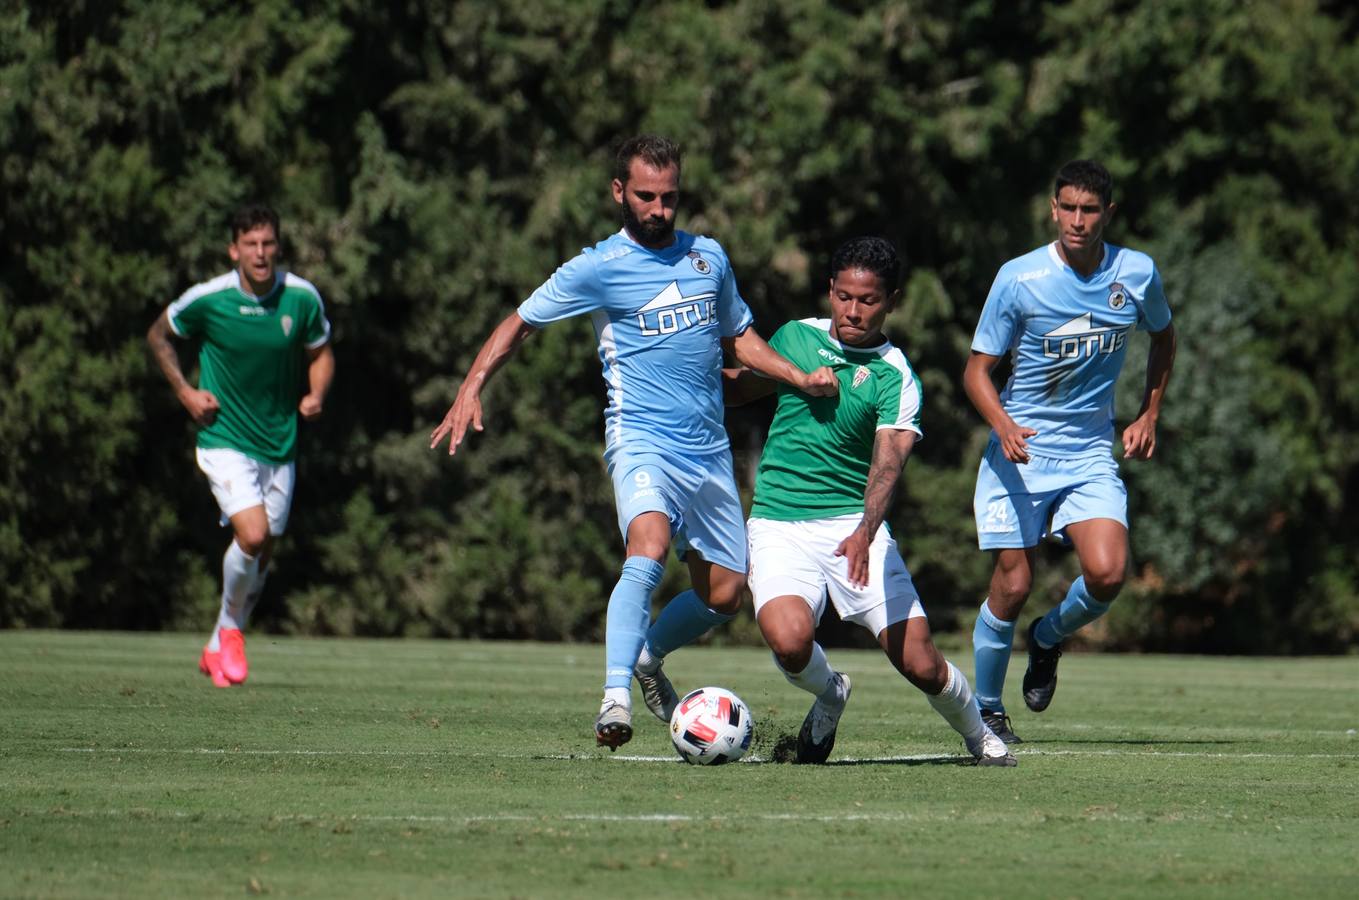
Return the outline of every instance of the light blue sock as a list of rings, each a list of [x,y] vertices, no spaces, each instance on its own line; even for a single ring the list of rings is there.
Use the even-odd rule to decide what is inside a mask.
[[[978,707],[1003,712],[1002,695],[1014,637],[1015,623],[1001,621],[990,611],[988,603],[984,601],[979,612],[973,632],[975,678],[973,687]]]
[[[1060,643],[1079,629],[1104,615],[1112,604],[1099,602],[1088,592],[1083,575],[1074,581],[1063,601],[1043,617],[1034,632],[1041,647],[1050,648]]]
[[[733,619],[734,615],[722,614],[711,609],[700,600],[696,592],[690,589],[676,596],[665,607],[647,632],[646,645],[652,656],[660,658],[680,647],[687,645],[713,628]]]
[[[630,689],[634,667],[646,637],[647,627],[650,622],[650,595],[663,576],[665,566],[644,556],[631,556],[624,561],[620,577],[610,597],[606,619],[606,672],[605,689],[614,688]]]

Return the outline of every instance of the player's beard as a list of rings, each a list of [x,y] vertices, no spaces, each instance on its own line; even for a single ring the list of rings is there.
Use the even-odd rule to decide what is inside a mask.
[[[644,221],[638,218],[629,204],[626,200],[621,204],[623,224],[627,231],[641,243],[647,246],[660,247],[669,244],[673,236],[674,230],[674,220],[650,220]]]

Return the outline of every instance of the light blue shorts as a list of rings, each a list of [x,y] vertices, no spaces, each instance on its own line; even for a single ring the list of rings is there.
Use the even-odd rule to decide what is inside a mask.
[[[606,455],[606,464],[613,482],[620,533],[626,541],[628,527],[633,518],[645,512],[662,512],[669,518],[674,548],[682,560],[691,549],[704,560],[743,574],[747,572],[747,547],[744,515],[735,481],[730,451],[726,449],[705,455],[682,454],[648,447],[617,449]]]
[[[1015,464],[1006,459],[998,442],[992,440],[987,447],[979,467],[974,498],[974,512],[980,548],[984,550],[1035,547],[1045,537],[1050,536],[1069,544],[1064,531],[1069,524],[1100,518],[1115,520],[1127,527],[1127,493],[1111,454],[1072,459],[1031,456],[1028,464]]]

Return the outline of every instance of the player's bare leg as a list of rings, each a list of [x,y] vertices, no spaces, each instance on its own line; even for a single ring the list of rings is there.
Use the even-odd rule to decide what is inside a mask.
[[[1005,743],[983,720],[966,677],[940,653],[933,643],[927,619],[922,615],[891,624],[878,634],[879,644],[896,669],[925,694],[932,707],[962,736],[968,749],[979,765],[996,766],[1015,766],[1017,761],[1009,752]]]

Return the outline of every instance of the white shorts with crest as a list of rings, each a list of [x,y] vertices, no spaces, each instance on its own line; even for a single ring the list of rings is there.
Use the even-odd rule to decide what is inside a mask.
[[[749,582],[757,616],[762,606],[775,598],[788,595],[801,597],[811,609],[815,622],[820,622],[828,595],[841,619],[859,624],[876,636],[889,625],[925,614],[909,572],[885,524],[880,527],[869,548],[869,584],[861,589],[849,583],[847,558],[834,555],[838,546],[862,521],[859,513],[814,520],[786,521],[752,518],[747,522],[750,562]]]
[[[275,464],[264,463],[231,448],[200,448],[196,452],[198,465],[207,477],[222,514],[221,524],[226,525],[232,516],[254,506],[265,506],[270,534],[276,537],[284,533],[288,521],[295,483],[295,463]]]

